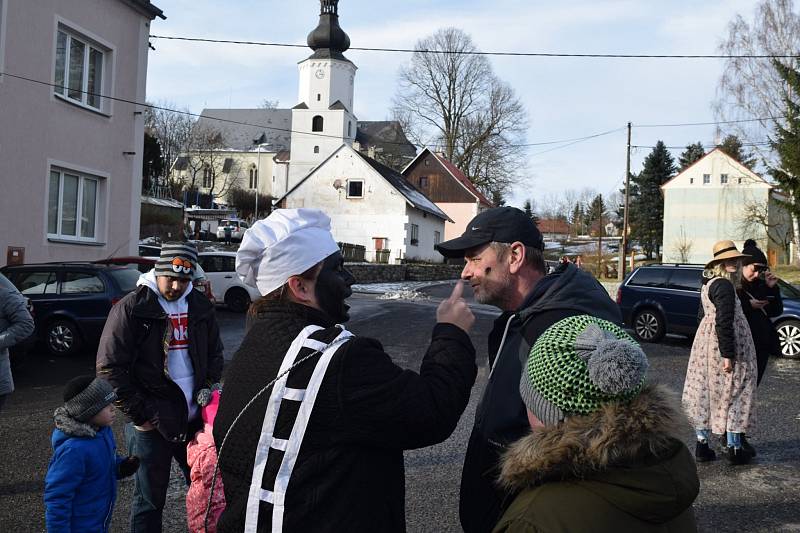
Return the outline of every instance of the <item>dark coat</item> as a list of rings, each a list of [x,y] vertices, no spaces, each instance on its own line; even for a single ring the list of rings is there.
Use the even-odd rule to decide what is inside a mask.
[[[495,483],[500,454],[512,443],[527,433],[529,426],[525,407],[519,394],[519,385],[523,360],[527,359],[531,347],[548,327],[566,317],[582,314],[588,314],[622,325],[622,318],[618,307],[602,286],[593,277],[570,263],[561,265],[552,273],[541,279],[518,312],[501,314],[489,336],[489,360],[492,371],[477,410],[463,468],[460,493],[460,513],[461,525],[467,533],[490,531],[513,496]],[[505,341],[501,342],[508,325]]]
[[[443,442],[453,431],[466,405],[477,374],[474,349],[467,333],[452,324],[437,324],[419,373],[398,367],[377,340],[355,337],[336,351],[325,373],[287,490],[283,530],[293,532],[400,532],[405,530],[405,489],[403,451]],[[254,457],[271,389],[266,390],[243,414],[231,431],[224,447],[219,449],[234,419],[257,392],[275,378],[289,346],[303,328],[312,324],[326,328],[310,337],[326,344],[340,332],[323,313],[302,305],[274,302],[258,316],[226,371],[225,386],[214,428],[227,505],[218,523],[219,533],[241,531],[245,521],[245,508],[254,465]],[[272,505],[263,502],[259,522],[260,531],[270,531]],[[314,369],[314,364],[302,364],[289,373],[287,387]],[[265,479],[275,475],[281,459],[271,450],[267,460]],[[284,410],[281,406],[274,436],[287,439],[291,429],[282,423]]]
[[[561,424],[533,431],[516,443],[503,457],[501,481],[510,491],[519,493],[494,529],[495,533],[550,532],[631,532],[688,533],[697,531],[692,505],[700,489],[695,462],[685,445],[679,440],[690,427],[672,394],[661,387],[647,387],[629,403],[610,403],[591,415],[571,417]]]
[[[0,285],[0,396],[13,392],[14,388],[9,355],[9,348],[30,336],[34,331],[34,321],[27,309],[25,299],[18,291]]]
[[[780,346],[777,332],[771,319],[781,315],[784,310],[779,285],[769,288],[765,281],[758,278],[752,282],[743,281],[742,286],[738,293],[743,312],[750,328],[756,351],[758,371],[758,383],[762,379],[770,355],[780,355]],[[754,309],[750,303],[750,299],[768,300],[769,304],[762,309]]]
[[[737,296],[733,283],[723,277],[721,282],[716,282],[709,287],[708,296],[715,308],[715,328],[721,357],[735,360],[736,348],[736,340],[734,330],[734,322],[735,308]],[[698,312],[698,323],[704,318],[704,310],[701,303]],[[703,285],[707,284],[712,278],[703,278]]]
[[[138,426],[150,421],[168,441],[179,442],[187,439],[188,425],[188,409],[185,396],[179,386],[170,379],[167,369],[166,351],[168,343],[166,326],[169,320],[153,291],[143,284],[112,307],[99,343],[96,368],[98,377],[109,380],[118,395],[117,406]],[[204,295],[193,289],[187,297],[189,353],[194,373],[194,397],[199,390],[220,381],[224,363],[223,350],[213,306]]]

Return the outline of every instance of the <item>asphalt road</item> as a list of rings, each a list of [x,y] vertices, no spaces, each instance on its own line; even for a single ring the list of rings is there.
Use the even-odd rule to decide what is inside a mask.
[[[701,531],[800,531],[800,408],[796,393],[800,388],[800,361],[772,360],[758,394],[758,426],[750,439],[760,454],[754,464],[734,468],[721,461],[699,465],[702,487],[695,508]],[[14,370],[17,388],[0,417],[0,532],[44,531],[42,483],[50,455],[49,437],[52,431],[52,412],[61,402],[62,385],[73,376],[93,372],[93,353],[87,353],[68,360],[56,360],[36,351]],[[457,509],[460,471],[476,405],[487,376],[486,336],[497,313],[484,306],[475,306],[477,319],[472,335],[479,355],[479,375],[468,407],[453,435],[445,442],[429,448],[406,452],[407,522],[409,532],[434,532],[459,531]],[[441,286],[426,290],[432,299],[412,302],[378,299],[374,296],[356,295],[351,298],[351,321],[347,327],[357,334],[377,337],[399,365],[417,370],[428,341],[438,300],[447,295],[451,287]],[[644,346],[651,363],[650,377],[679,392],[682,387],[690,344],[687,339],[669,338],[662,343]],[[185,532],[184,488],[174,475],[164,518],[164,531]],[[232,356],[244,332],[243,316],[221,310],[218,314],[228,359]],[[120,483],[112,530],[126,531],[133,483],[125,480]],[[114,427],[119,448],[124,451],[121,419]],[[686,432],[685,441],[692,445],[691,431]]]

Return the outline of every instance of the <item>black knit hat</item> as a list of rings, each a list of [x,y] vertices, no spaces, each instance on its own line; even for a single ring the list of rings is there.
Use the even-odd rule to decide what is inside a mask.
[[[117,399],[117,395],[112,387],[107,381],[90,375],[75,377],[68,382],[64,389],[63,397],[64,401],[64,407],[70,417],[80,422],[86,422],[108,405]]]
[[[198,256],[196,247],[192,243],[174,242],[168,242],[163,245],[160,256],[155,265],[155,275],[172,277],[184,279],[193,279],[196,268]]]
[[[742,262],[745,264],[756,264],[768,266],[769,264],[765,255],[757,246],[755,242],[751,239],[747,239],[741,253],[751,256]]]

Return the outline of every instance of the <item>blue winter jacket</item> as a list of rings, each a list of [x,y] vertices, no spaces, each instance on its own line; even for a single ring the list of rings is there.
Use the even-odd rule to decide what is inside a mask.
[[[117,468],[123,458],[117,456],[113,432],[109,426],[98,430],[95,437],[82,437],[72,436],[59,429],[54,430],[51,440],[54,452],[50,462],[45,480],[44,498],[47,529],[48,533],[61,532],[79,533],[109,532],[114,503],[116,498]]]

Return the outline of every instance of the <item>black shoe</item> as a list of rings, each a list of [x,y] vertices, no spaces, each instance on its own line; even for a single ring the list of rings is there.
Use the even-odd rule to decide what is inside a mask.
[[[713,449],[709,448],[708,442],[701,442],[699,441],[696,443],[695,456],[697,462],[705,462],[712,461],[716,459],[716,454]]]
[[[755,448],[748,442],[744,433],[742,433],[741,437],[741,441],[742,447],[746,452],[750,454],[751,457],[756,457],[757,455]]]
[[[726,452],[729,465],[743,465],[749,463],[752,456],[743,448],[738,448],[728,447]]]

